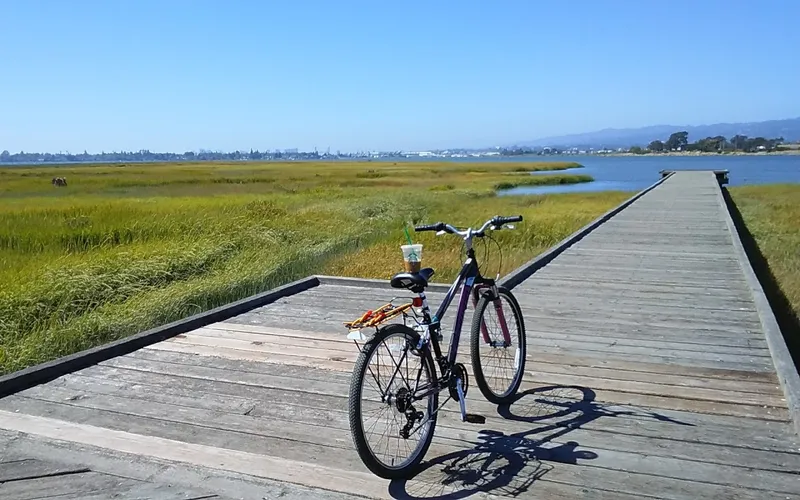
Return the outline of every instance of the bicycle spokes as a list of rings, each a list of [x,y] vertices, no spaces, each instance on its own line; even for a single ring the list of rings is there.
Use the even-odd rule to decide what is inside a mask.
[[[420,399],[417,394],[431,385],[433,381],[421,358],[407,338],[398,335],[385,338],[372,350],[366,369],[361,397],[361,414],[365,440],[375,458],[388,467],[399,467],[407,461],[414,458],[415,452],[425,440],[426,423],[430,416],[431,410],[425,398]]]

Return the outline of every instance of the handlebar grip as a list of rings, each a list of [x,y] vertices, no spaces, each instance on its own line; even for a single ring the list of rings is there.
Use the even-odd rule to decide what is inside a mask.
[[[432,231],[439,231],[445,229],[445,223],[439,222],[434,224],[417,226],[414,228],[415,232]]]
[[[499,216],[495,219],[495,223],[498,225],[507,224],[505,223],[519,222],[523,220],[523,219],[522,215],[518,215],[516,216],[506,216],[508,217]]]

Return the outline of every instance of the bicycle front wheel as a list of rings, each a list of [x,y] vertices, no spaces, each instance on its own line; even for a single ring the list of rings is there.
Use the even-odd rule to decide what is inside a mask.
[[[418,466],[431,444],[437,418],[438,394],[437,379],[432,356],[427,345],[417,351],[419,336],[415,330],[400,324],[392,324],[380,329],[373,338],[365,344],[355,364],[349,394],[349,418],[352,437],[359,456],[370,471],[383,478],[392,479],[407,477]]]
[[[520,306],[510,290],[498,286],[498,295],[487,292],[482,295],[476,305],[471,327],[471,359],[476,383],[484,397],[489,401],[496,404],[506,404],[512,402],[521,383],[525,367],[526,355],[526,340],[524,323]]]

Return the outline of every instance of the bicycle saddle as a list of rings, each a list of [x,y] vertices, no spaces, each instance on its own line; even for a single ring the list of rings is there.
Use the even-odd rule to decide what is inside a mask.
[[[413,273],[405,272],[396,274],[391,278],[390,285],[394,288],[404,288],[416,293],[422,292],[428,284],[428,280],[434,275],[434,270],[431,268],[423,268],[417,273]]]

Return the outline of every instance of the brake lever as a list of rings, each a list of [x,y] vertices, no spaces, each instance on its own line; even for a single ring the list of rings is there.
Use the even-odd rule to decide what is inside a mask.
[[[436,234],[438,236],[443,235],[447,233],[447,231],[443,230],[439,230],[441,231],[437,231]]]

